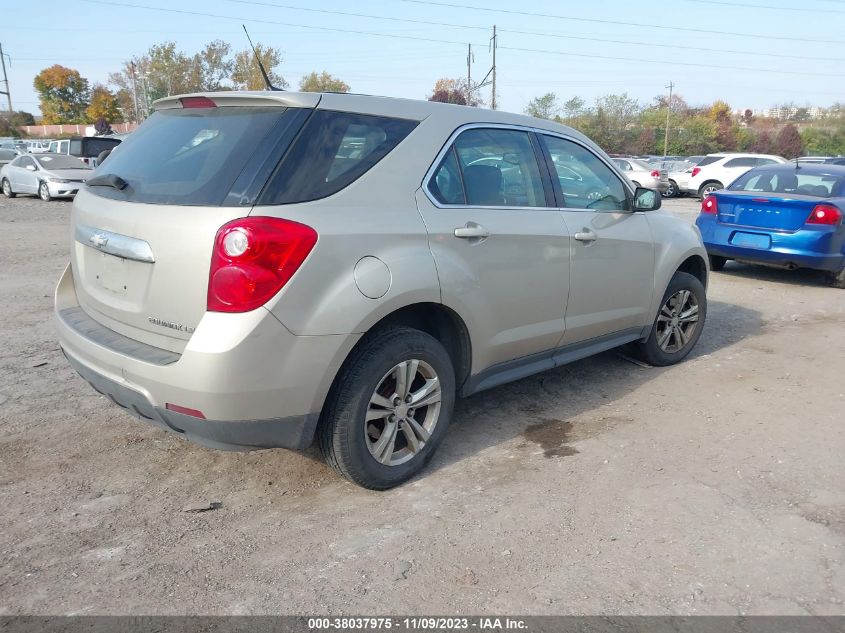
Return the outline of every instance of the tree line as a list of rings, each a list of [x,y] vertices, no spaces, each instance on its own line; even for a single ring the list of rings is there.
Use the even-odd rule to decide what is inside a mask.
[[[119,70],[109,74],[106,85],[97,83],[93,85],[76,70],[57,64],[42,70],[35,78],[33,83],[38,96],[44,124],[58,124],[93,123],[101,119],[110,123],[143,120],[149,113],[151,103],[160,98],[174,94],[236,90],[260,90],[266,87],[255,56],[260,57],[273,86],[287,89],[288,83],[279,71],[283,56],[281,49],[257,43],[255,55],[251,49],[234,52],[230,44],[222,40],[214,40],[194,54],[182,52],[173,41],[154,45],[145,53],[125,61]],[[298,89],[305,92],[348,92],[351,86],[323,70],[303,76]]]
[[[727,103],[720,101],[701,106],[690,106],[680,95],[673,95],[669,114],[667,155],[701,155],[709,153],[734,151],[775,154],[790,158],[805,155],[845,155],[845,104],[834,104],[821,118],[811,119],[806,108],[792,108],[798,115],[786,121],[755,115],[749,109],[736,115]],[[650,104],[643,104],[625,94],[613,94],[600,97],[590,106],[578,95],[561,102],[553,92],[532,99],[524,111],[529,115],[561,122],[581,131],[610,153],[626,153],[640,155],[663,155],[668,101],[666,96],[656,96]]]

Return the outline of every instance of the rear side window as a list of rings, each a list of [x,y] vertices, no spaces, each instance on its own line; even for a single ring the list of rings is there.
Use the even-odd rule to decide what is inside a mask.
[[[386,117],[318,110],[310,118],[274,173],[260,197],[259,204],[283,204],[305,202],[321,199],[338,192],[359,178],[385,157],[391,151],[415,128],[419,122]]]
[[[700,160],[695,166],[701,167],[709,165],[714,163],[724,158],[724,156],[706,156]]]
[[[752,157],[744,157],[742,158],[735,158],[730,160],[725,163],[724,167],[728,168],[747,167],[753,167],[757,165],[757,159]]]
[[[429,184],[429,190],[438,202],[449,205],[466,205],[466,200],[460,170],[453,145],[442,160]]]
[[[221,205],[241,172],[273,137],[281,137],[290,121],[297,120],[297,109],[276,107],[219,107],[215,108],[170,109],[158,111],[122,143],[119,151],[114,152],[97,172],[118,175],[129,184],[122,192],[107,186],[89,187],[89,191],[100,196],[141,203],[214,206]]]

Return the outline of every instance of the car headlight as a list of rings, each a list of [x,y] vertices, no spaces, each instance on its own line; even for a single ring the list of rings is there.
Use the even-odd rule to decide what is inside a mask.
[[[57,183],[67,183],[71,181],[64,179],[52,177],[48,177],[47,180],[48,182]]]

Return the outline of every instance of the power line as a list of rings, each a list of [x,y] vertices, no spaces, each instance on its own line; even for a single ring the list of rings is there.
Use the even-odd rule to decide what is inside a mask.
[[[206,17],[298,27],[307,29],[399,39],[451,44],[465,46],[466,41],[449,40],[357,30],[308,25],[262,19],[215,14],[177,9],[156,7],[134,4],[126,4],[104,0],[78,0],[84,2],[103,5]],[[538,53],[592,59],[690,67],[778,74],[831,77],[830,72],[793,71],[767,68],[746,67],[733,65],[716,65],[691,62],[659,60],[630,57],[612,56],[529,48],[498,46],[499,49],[520,52]],[[399,0],[403,1],[423,1],[421,0]]]
[[[521,35],[534,36],[583,41],[687,50],[727,54],[751,55],[761,57],[819,61],[818,56],[804,55],[794,55],[716,48],[637,41],[624,40],[562,34],[537,31],[530,31],[511,29],[499,29],[499,33],[511,33]],[[381,20],[386,21],[482,31],[487,32],[490,27],[445,22],[359,13],[355,12],[321,9],[271,2],[264,2],[256,0],[223,0],[232,3],[268,7],[329,15]],[[845,58],[833,58],[825,56],[825,61],[845,61]],[[710,1],[708,0],[688,0],[692,1]]]
[[[786,36],[773,36],[769,34],[736,32],[671,26],[648,23],[639,23],[589,18],[585,18],[543,13],[484,7],[431,0],[396,0],[400,2],[481,11],[492,13],[527,16],[589,23],[607,24],[620,26],[669,30],[675,32],[680,31],[713,35],[723,35],[772,40],[781,40],[808,43],[844,44],[844,40],[827,40],[790,37]]]
[[[787,7],[771,5],[766,5],[736,2],[731,2],[716,0],[684,0],[688,2],[694,2],[711,5],[719,5],[737,7],[765,9],[799,12],[803,13],[812,12],[824,13],[845,14],[845,11],[841,10],[820,8],[807,8]]]

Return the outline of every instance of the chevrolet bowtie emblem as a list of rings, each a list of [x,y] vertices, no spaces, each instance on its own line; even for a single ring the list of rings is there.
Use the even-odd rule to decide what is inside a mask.
[[[95,247],[99,248],[103,248],[109,242],[109,238],[102,234],[94,234],[88,239]]]

